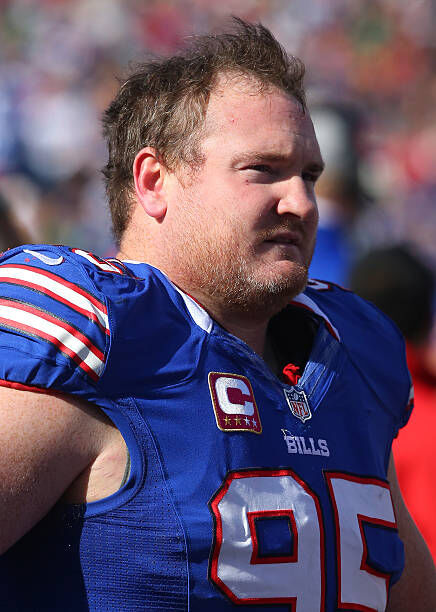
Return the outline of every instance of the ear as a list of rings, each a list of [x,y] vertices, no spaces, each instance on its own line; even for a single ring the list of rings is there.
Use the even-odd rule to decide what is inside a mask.
[[[167,207],[162,188],[163,186],[164,175],[166,171],[161,161],[159,161],[156,151],[150,147],[144,147],[136,156],[133,166],[133,175],[137,199],[146,213],[148,215],[158,220],[162,220],[166,213]]]

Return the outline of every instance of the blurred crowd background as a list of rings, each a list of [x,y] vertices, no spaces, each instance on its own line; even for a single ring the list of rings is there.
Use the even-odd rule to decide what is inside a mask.
[[[410,482],[417,483],[416,475],[426,464],[428,473],[421,487],[409,495],[426,515],[419,524],[436,557],[435,501],[433,436],[436,425],[436,332],[431,320],[435,305],[432,282],[436,269],[436,3],[431,0],[183,0],[0,0],[0,251],[24,242],[66,243],[110,257],[114,251],[100,170],[105,162],[105,147],[101,136],[100,119],[128,65],[151,55],[174,53],[188,35],[221,28],[231,14],[267,25],[289,52],[304,59],[307,69],[308,100],[327,167],[319,184],[320,232],[310,276],[335,281],[360,291],[388,312],[399,324],[408,341],[408,359],[422,405],[421,418],[402,445],[408,451],[404,463]],[[410,470],[413,443],[420,445],[413,458],[426,451],[428,458]],[[423,491],[430,497],[418,500]]]
[[[122,77],[129,62],[137,62],[149,54],[173,53],[188,35],[221,27],[230,14],[265,23],[290,52],[306,61],[309,100],[328,170],[319,187],[321,232],[312,274],[347,284],[349,268],[356,257],[377,245],[405,240],[411,243],[432,269],[436,269],[436,115],[436,4],[430,0],[222,0],[213,3],[205,0],[0,0],[0,209],[4,218],[0,232],[0,247],[4,249],[22,240],[75,244],[103,255],[113,252],[100,169],[105,161],[105,148],[101,137],[100,116],[117,89],[117,77]]]

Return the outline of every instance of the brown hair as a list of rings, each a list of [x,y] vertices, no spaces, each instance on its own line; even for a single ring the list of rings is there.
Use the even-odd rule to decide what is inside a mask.
[[[303,85],[304,65],[300,60],[288,55],[269,30],[260,24],[250,24],[233,17],[233,28],[223,33],[197,36],[192,38],[189,47],[173,57],[151,60],[138,65],[124,83],[103,117],[104,135],[108,143],[108,162],[103,171],[112,219],[114,239],[119,243],[130,218],[132,183],[132,166],[137,153],[145,146],[153,147],[166,167],[173,170],[183,163],[193,167],[201,163],[201,136],[209,97],[219,75],[231,73],[253,77],[261,87],[275,86],[295,97],[306,108]]]

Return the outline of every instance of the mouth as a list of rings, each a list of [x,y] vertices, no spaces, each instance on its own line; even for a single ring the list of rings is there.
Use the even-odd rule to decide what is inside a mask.
[[[264,241],[268,244],[276,244],[282,246],[299,246],[301,242],[301,235],[291,232],[281,232],[271,237]]]

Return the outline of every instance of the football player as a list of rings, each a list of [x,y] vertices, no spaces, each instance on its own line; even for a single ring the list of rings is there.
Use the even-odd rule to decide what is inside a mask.
[[[427,550],[403,504],[390,457],[392,440],[409,417],[412,396],[402,340],[395,326],[375,308],[335,285],[306,279],[317,228],[315,185],[324,165],[304,98],[302,62],[287,55],[265,27],[237,21],[232,31],[198,38],[178,56],[141,65],[125,82],[103,118],[110,156],[104,174],[120,254],[110,261],[82,249],[33,244],[7,251],[0,261],[1,500],[0,509],[1,580],[0,601],[2,610],[127,610],[222,612],[236,608],[255,611],[432,610],[436,604],[434,570]]]

